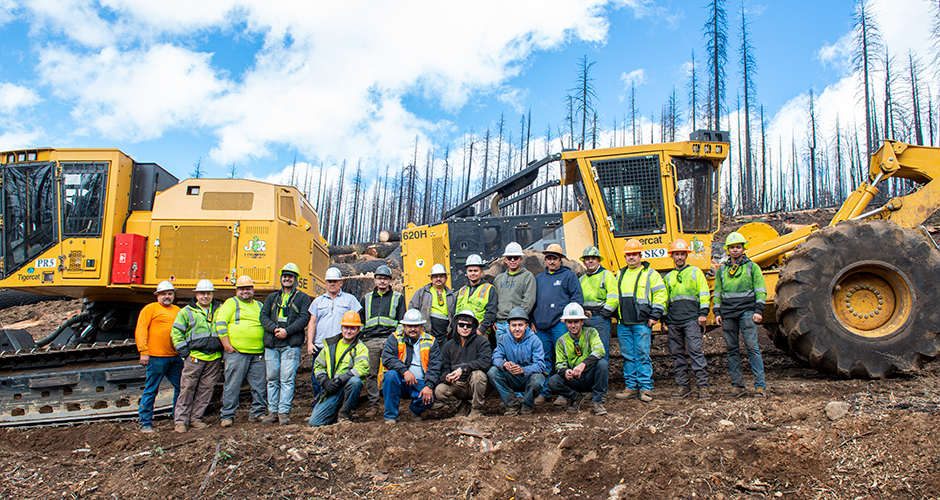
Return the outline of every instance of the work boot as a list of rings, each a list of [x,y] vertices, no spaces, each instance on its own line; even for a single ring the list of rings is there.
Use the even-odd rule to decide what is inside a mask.
[[[558,396],[553,402],[554,406],[564,406],[568,403],[567,399],[562,396]]]
[[[505,416],[514,416],[518,415],[520,411],[520,407],[507,407],[503,414]]]
[[[548,400],[548,398],[544,396],[540,395],[536,397],[534,401],[534,405],[540,405],[546,403]]]
[[[209,426],[202,421],[203,420],[197,419],[192,419],[194,420],[190,420],[190,427],[194,428],[195,429],[203,429]]]
[[[384,423],[389,425],[393,425],[397,424],[397,420],[395,419],[386,419],[385,418]]]
[[[692,392],[689,386],[680,386],[679,388],[673,395],[674,398],[682,399],[686,397]]]
[[[261,422],[266,424],[270,424],[274,423],[278,421],[278,414],[273,412],[260,419]]]
[[[442,402],[438,400],[433,403],[433,405],[427,410],[435,411],[439,410],[444,409],[446,405]]]
[[[249,415],[248,420],[248,422],[253,423],[260,422],[262,421],[262,417],[260,416],[253,416]]]
[[[632,399],[638,397],[639,391],[632,389],[624,389],[624,391],[615,394],[615,399],[625,400]]]
[[[576,393],[576,397],[568,402],[566,409],[566,411],[571,412],[580,412],[580,406],[584,398],[584,396],[580,393]]]
[[[596,402],[594,403],[593,404],[593,410],[594,414],[598,416],[605,415],[608,413],[606,409],[603,405],[603,403],[600,403]]]
[[[287,413],[278,413],[278,423],[283,426],[290,425],[290,421],[289,416]]]
[[[350,416],[347,412],[341,411],[338,414],[338,423],[346,423],[351,422]]]
[[[756,388],[754,391],[753,396],[754,398],[758,398],[762,399],[766,397],[765,390],[762,388]]]
[[[700,387],[699,390],[699,398],[705,400],[706,400],[710,399],[710,395],[709,388],[705,387]]]
[[[472,404],[468,401],[461,401],[458,407],[456,412],[456,416],[463,417],[467,417],[470,413],[472,409]]]
[[[233,419],[222,419],[221,422],[221,427],[225,428],[233,426]]]
[[[735,398],[739,398],[747,394],[747,391],[742,387],[740,387],[734,386],[730,392],[730,396]]]
[[[519,409],[519,412],[518,412],[520,416],[527,416],[532,414],[533,410],[531,407],[526,407],[524,406]]]
[[[476,408],[472,408],[469,413],[468,416],[469,419],[474,419],[478,418],[483,417],[483,415],[482,411]]]
[[[653,398],[652,397],[651,391],[647,390],[641,390],[639,393],[639,397],[640,401],[645,402],[651,402]]]
[[[186,424],[182,423],[176,423],[174,428],[175,432],[179,433],[183,433],[187,432],[187,428]]]
[[[368,410],[365,412],[364,417],[367,418],[372,418],[376,417],[379,413],[379,407],[375,406],[370,406]]]
[[[143,433],[147,434],[154,433],[152,426],[145,426],[140,428],[140,432]]]

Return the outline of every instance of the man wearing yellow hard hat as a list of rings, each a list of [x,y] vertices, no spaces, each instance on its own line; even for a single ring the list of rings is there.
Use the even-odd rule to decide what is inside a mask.
[[[263,341],[264,329],[260,321],[262,304],[254,299],[254,283],[252,278],[243,274],[236,279],[236,296],[227,299],[219,309],[216,318],[216,326],[224,351],[224,382],[222,400],[221,427],[229,427],[233,425],[235,412],[238,403],[242,382],[247,379],[252,395],[252,403],[249,412],[249,421],[259,421],[264,417],[267,405],[266,376],[264,354],[265,350]]]

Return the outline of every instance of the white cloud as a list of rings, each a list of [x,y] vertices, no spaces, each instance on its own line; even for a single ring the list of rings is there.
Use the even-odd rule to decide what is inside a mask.
[[[15,15],[14,11],[17,6],[15,0],[0,0],[0,26],[12,20]]]
[[[629,89],[630,85],[634,83],[640,85],[647,82],[646,74],[644,69],[638,69],[628,73],[624,72],[619,79],[623,82],[625,89]]]
[[[41,130],[11,130],[0,133],[0,151],[5,151],[31,147],[35,147],[37,142],[42,136]]]
[[[27,87],[21,86],[7,82],[0,82],[0,112],[9,113],[19,108],[31,106],[39,103],[41,99],[35,91]]]
[[[207,119],[205,106],[225,89],[226,83],[219,79],[209,64],[210,54],[197,53],[169,45],[155,45],[144,50],[122,52],[114,48],[105,48],[98,52],[78,54],[63,47],[51,47],[43,49],[40,54],[39,71],[44,83],[52,87],[57,96],[75,101],[71,113],[74,120],[110,138],[137,141],[159,137],[166,129],[191,125]]]
[[[66,38],[65,42],[40,47],[42,80],[56,96],[69,100],[72,118],[88,133],[96,132],[107,138],[142,140],[157,137],[169,130],[194,128],[214,134],[218,139],[210,158],[224,165],[236,159],[265,157],[273,146],[289,145],[306,156],[322,158],[368,158],[382,163],[402,155],[417,134],[422,142],[449,124],[424,121],[403,105],[405,97],[418,95],[446,112],[456,112],[476,93],[497,94],[500,99],[519,99],[522,91],[505,86],[506,80],[522,72],[526,59],[535,51],[553,49],[574,40],[604,44],[609,27],[604,16],[609,0],[528,0],[512,2],[489,0],[472,3],[430,2],[303,2],[260,0],[229,0],[141,2],[130,0],[36,0],[22,6],[34,13],[33,37],[44,28]],[[264,44],[243,71],[233,74],[199,47],[201,36],[260,37]],[[644,16],[655,7],[650,1],[615,1],[614,8],[627,7]]]

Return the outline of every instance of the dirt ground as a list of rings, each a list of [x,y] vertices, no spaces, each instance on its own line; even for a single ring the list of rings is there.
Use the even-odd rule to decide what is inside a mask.
[[[284,498],[333,499],[374,498],[459,499],[755,498],[828,499],[859,498],[940,498],[940,364],[930,363],[921,375],[876,381],[828,379],[798,365],[774,350],[766,336],[763,341],[770,397],[731,399],[721,336],[715,332],[705,338],[714,397],[710,400],[670,398],[675,388],[663,337],[654,338],[654,402],[618,401],[611,396],[623,387],[618,356],[614,356],[607,416],[596,417],[588,410],[573,414],[547,403],[530,416],[504,417],[497,394],[488,396],[485,417],[473,421],[441,414],[420,422],[405,417],[395,426],[382,424],[381,418],[314,429],[305,426],[310,410],[309,357],[297,378],[299,387],[291,417],[295,425],[281,426],[247,422],[248,396],[244,394],[234,428],[220,429],[217,404],[206,415],[210,428],[178,435],[167,418],[155,421],[156,434],[140,434],[134,422],[104,422],[72,426],[0,430],[0,498]]]

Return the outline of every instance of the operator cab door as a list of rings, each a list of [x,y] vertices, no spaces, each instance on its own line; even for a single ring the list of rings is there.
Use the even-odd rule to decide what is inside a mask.
[[[101,259],[104,242],[102,236],[109,166],[109,162],[60,162],[61,180],[60,186],[61,214],[60,226],[62,234],[60,261],[63,278],[99,278],[101,274]]]
[[[25,152],[18,157],[11,153],[8,160],[0,169],[0,207],[2,207],[2,222],[0,228],[0,253],[2,257],[2,277],[5,278],[22,270],[25,276],[39,276],[35,271],[35,267],[55,267],[54,259],[50,265],[37,266],[36,261],[39,256],[55,246],[58,242],[56,191],[56,170],[54,162],[37,162],[33,152],[31,159]]]

